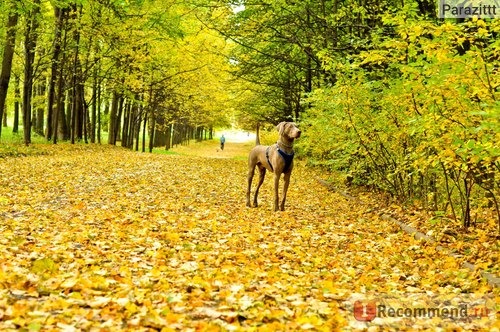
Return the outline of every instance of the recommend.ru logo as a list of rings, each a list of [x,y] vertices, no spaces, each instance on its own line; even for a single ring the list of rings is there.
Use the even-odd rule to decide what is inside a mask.
[[[369,297],[359,294],[354,294],[345,302],[344,307],[351,312],[351,321],[350,326],[354,328],[365,328],[372,325],[385,326],[412,326],[416,323],[425,325],[441,324],[446,327],[452,321],[456,326],[465,328],[477,326],[492,327],[497,320],[497,305],[492,296],[480,296],[472,294],[440,294],[418,293],[405,293],[398,296],[386,294],[374,294]]]

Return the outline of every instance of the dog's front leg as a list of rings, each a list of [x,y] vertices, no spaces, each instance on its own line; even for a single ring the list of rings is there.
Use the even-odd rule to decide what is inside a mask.
[[[279,207],[279,182],[281,174],[282,173],[275,173],[274,176],[274,191],[275,189],[274,198],[274,211],[278,211]]]
[[[285,207],[285,203],[290,180],[291,172],[289,172],[284,174],[284,181],[283,196],[282,201],[280,206],[280,210],[283,211],[284,211]]]

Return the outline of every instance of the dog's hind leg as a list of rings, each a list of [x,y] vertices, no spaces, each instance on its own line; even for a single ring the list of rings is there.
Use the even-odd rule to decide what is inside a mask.
[[[251,191],[251,187],[255,170],[255,165],[249,165],[248,178],[248,186],[246,196],[246,205],[247,207],[251,207],[250,200]]]
[[[260,165],[258,165],[259,169],[259,181],[255,192],[254,199],[254,207],[257,207],[258,205],[258,200],[257,202],[258,194],[259,190],[261,186],[264,181],[265,176],[266,172],[266,168]]]
[[[290,180],[291,172],[289,172],[284,174],[284,182],[283,193],[283,197],[281,202],[280,209],[282,211],[284,211],[285,207],[285,203]]]

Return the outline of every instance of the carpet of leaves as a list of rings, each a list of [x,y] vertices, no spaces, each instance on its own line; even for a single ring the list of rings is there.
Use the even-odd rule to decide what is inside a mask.
[[[203,153],[196,155],[175,154],[169,155],[136,153],[113,147],[103,146],[78,147],[59,146],[60,151],[47,155],[0,159],[0,330],[53,331],[116,331],[120,330],[143,331],[217,331],[221,330],[284,331],[304,330],[325,331],[361,329],[378,330],[409,330],[441,327],[446,328],[485,330],[500,328],[493,315],[458,320],[394,318],[388,321],[367,323],[355,321],[350,299],[362,296],[381,297],[387,295],[404,298],[421,295],[431,299],[450,298],[468,292],[476,301],[488,297],[498,306],[498,290],[492,289],[475,273],[460,268],[460,262],[435,251],[433,246],[416,240],[378,217],[376,212],[353,203],[321,186],[316,179],[318,174],[298,163],[292,176],[286,212],[271,212],[272,196],[271,176],[262,187],[259,208],[245,208],[246,160],[228,150],[218,152],[213,144]]]

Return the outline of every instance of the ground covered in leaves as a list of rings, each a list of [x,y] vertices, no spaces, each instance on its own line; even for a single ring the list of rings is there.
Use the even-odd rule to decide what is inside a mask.
[[[227,144],[225,151],[217,151],[216,142],[183,147],[170,154],[143,154],[106,146],[57,146],[42,155],[0,158],[0,330],[56,330],[210,331],[229,330],[289,331],[300,330],[323,331],[362,329],[377,330],[409,330],[441,327],[451,329],[498,330],[498,291],[484,282],[477,273],[462,269],[460,261],[436,251],[433,245],[417,241],[380,217],[373,209],[348,200],[318,183],[318,174],[299,163],[293,173],[286,212],[272,213],[272,182],[270,176],[262,187],[259,208],[245,208],[246,164],[245,155],[252,144]],[[353,309],[357,299],[362,303],[387,301],[394,307],[467,307],[469,315],[457,317],[378,317],[369,322],[355,320]]]

